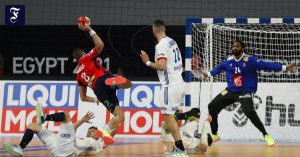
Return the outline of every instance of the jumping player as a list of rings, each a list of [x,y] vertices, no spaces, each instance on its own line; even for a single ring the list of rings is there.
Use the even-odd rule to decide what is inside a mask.
[[[82,101],[98,103],[101,102],[114,116],[103,129],[98,129],[107,135],[111,135],[113,137],[116,133],[117,128],[124,120],[124,114],[122,109],[120,108],[118,99],[116,95],[116,89],[121,88],[127,88],[131,87],[131,82],[125,78],[121,76],[114,76],[107,70],[98,63],[95,58],[102,52],[104,45],[101,39],[91,27],[87,25],[83,25],[79,22],[78,24],[79,29],[89,32],[89,36],[90,35],[94,42],[95,46],[89,53],[85,53],[81,48],[76,48],[73,52],[73,57],[77,60],[78,64],[77,69],[77,80],[79,88],[80,97]],[[93,98],[86,95],[87,87],[90,87],[94,92],[97,98]],[[113,142],[113,138],[110,138],[111,142]]]
[[[253,124],[262,134],[266,142],[269,146],[273,146],[275,142],[271,136],[269,136],[265,129],[265,128],[254,109],[253,98],[254,93],[257,91],[257,71],[260,70],[285,71],[295,72],[296,68],[295,65],[287,65],[287,66],[271,62],[267,62],[245,53],[245,44],[240,40],[236,40],[231,43],[233,55],[231,56],[221,63],[215,68],[209,72],[202,71],[203,77],[208,77],[216,75],[224,71],[226,72],[227,87],[209,103],[208,108],[211,120],[211,129],[212,133],[211,136],[213,141],[217,141],[221,138],[217,135],[218,127],[218,115],[222,109],[231,104],[235,102],[240,102],[242,109],[244,113],[250,120]]]
[[[90,123],[89,121],[94,118],[94,113],[89,112],[83,117],[73,125],[71,121],[70,113],[66,112],[62,112],[46,115],[41,111],[43,111],[41,103],[36,104],[37,122],[29,124],[25,132],[21,141],[18,145],[5,144],[4,149],[9,153],[18,157],[22,157],[24,155],[23,151],[30,142],[35,133],[41,141],[45,144],[52,155],[56,157],[62,156],[67,157],[83,155],[95,155],[100,153],[103,149],[104,144],[103,137],[99,137],[97,133],[97,128],[91,126],[88,130],[86,138],[77,138],[75,133],[78,127],[85,123]],[[52,132],[41,125],[45,121],[49,121],[60,122],[60,126],[58,134]]]

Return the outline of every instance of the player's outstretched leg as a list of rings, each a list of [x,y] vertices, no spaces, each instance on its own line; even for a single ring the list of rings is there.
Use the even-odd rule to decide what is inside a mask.
[[[192,108],[191,110],[183,113],[180,113],[178,109],[175,113],[175,116],[177,120],[187,120],[192,121],[197,118],[200,118],[200,109],[198,108]]]
[[[271,147],[275,145],[275,140],[270,136],[268,134],[265,129],[265,128],[262,123],[257,114],[255,111],[251,111],[249,112],[245,112],[245,114],[250,120],[257,129],[262,133],[265,140],[269,147],[270,145]]]
[[[242,109],[244,113],[250,120],[255,127],[262,133],[265,140],[269,147],[270,146],[274,146],[275,142],[273,138],[272,137],[268,135],[263,124],[259,118],[254,108],[254,106],[252,96],[254,96],[250,93],[246,93],[239,97],[239,101],[241,104]],[[248,95],[250,96],[245,96]]]
[[[23,149],[27,148],[26,147],[31,141],[35,133],[39,132],[41,130],[41,126],[36,123],[32,123],[28,125],[26,130],[19,145],[15,145],[7,144],[4,145],[4,149],[9,153],[18,157],[22,157],[23,155]]]
[[[24,155],[22,147],[21,149],[19,145],[4,144],[4,147],[5,151],[12,155],[16,156],[17,157],[22,157]]]
[[[23,135],[21,142],[17,145],[6,144],[4,145],[4,149],[9,153],[16,156],[23,156],[23,149],[25,149],[28,144],[29,144],[32,139],[34,135],[34,133],[38,133],[41,129],[40,123],[41,124],[45,121],[43,120],[44,115],[41,103],[38,102],[36,106],[37,118],[37,123],[32,123],[28,125],[26,130],[24,134]]]
[[[105,80],[105,84],[109,86],[117,86],[118,88],[127,89],[125,88],[130,88],[132,85],[131,81],[125,78],[126,77],[118,76],[114,76],[116,77],[108,78]]]
[[[211,130],[212,134],[209,134],[209,135],[213,140],[213,142],[219,141],[220,139],[219,135],[217,134],[218,130],[218,115],[221,111],[222,110],[227,106],[235,102],[235,97],[234,93],[231,92],[227,90],[224,90],[219,94],[210,102],[208,106],[209,114],[211,117],[211,124],[210,122]]]
[[[168,154],[167,157],[179,156],[183,157],[188,156],[186,151],[185,150],[180,134],[179,126],[178,125],[177,120],[176,120],[174,115],[172,114],[163,114],[164,118],[164,120],[170,131],[175,141],[175,147],[173,149],[172,153]]]
[[[118,126],[124,122],[124,113],[120,106],[118,105],[116,105],[112,112],[113,112],[114,117],[106,124],[104,128],[99,128],[97,132],[98,135],[103,139],[105,144],[113,144],[115,142],[113,138],[115,136],[116,132]]]
[[[44,111],[42,104],[42,102],[41,104],[40,102],[36,104],[36,113],[37,117],[36,120],[37,124],[41,125],[42,124],[46,121],[62,122],[66,122],[66,123],[71,121],[71,118],[69,113],[67,112],[60,112],[52,114],[47,115]]]

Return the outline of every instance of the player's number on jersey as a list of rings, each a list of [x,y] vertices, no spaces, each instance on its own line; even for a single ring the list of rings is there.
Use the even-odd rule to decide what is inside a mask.
[[[84,71],[81,75],[81,78],[84,79],[85,82],[89,83],[90,81],[90,77],[87,75],[86,74]]]
[[[174,48],[176,49],[173,49],[173,52],[175,56],[174,57],[175,63],[176,63],[181,60],[181,57],[180,52],[178,48]]]
[[[239,67],[235,67],[235,74],[241,73],[241,71]]]

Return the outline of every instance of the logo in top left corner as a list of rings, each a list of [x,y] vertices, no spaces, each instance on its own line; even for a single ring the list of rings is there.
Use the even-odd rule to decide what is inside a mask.
[[[5,8],[5,24],[8,25],[24,25],[25,23],[25,6],[23,5],[6,5]]]

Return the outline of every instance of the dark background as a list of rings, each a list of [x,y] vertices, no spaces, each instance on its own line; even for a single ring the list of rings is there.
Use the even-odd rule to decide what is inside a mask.
[[[0,26],[0,44],[1,42],[0,51],[3,57],[4,63],[3,67],[4,73],[0,79],[17,79],[36,80],[40,79],[45,80],[71,80],[75,79],[75,75],[73,71],[76,65],[72,58],[72,50],[78,47],[83,48],[86,52],[91,50],[94,46],[92,41],[88,35],[82,31],[76,26],[30,26]],[[145,51],[149,54],[150,60],[154,61],[154,51],[156,40],[153,35],[151,26],[141,25],[133,25],[123,26],[119,25],[107,26],[98,26],[100,25],[92,27],[102,39],[105,45],[104,49],[100,56],[103,59],[110,57],[109,69],[114,73],[122,74],[133,80],[157,80],[157,76],[156,71],[149,68],[143,64],[138,54],[137,54],[141,49]],[[43,67],[42,73],[38,73],[37,65],[35,71],[31,74],[13,74],[13,57],[37,57],[40,59],[43,57],[68,57],[69,61],[65,63],[64,72],[62,75],[59,63],[54,69],[50,69],[49,75],[45,73],[45,64]],[[185,26],[169,26],[167,29],[167,35],[174,39],[181,49],[182,57],[184,57]]]

